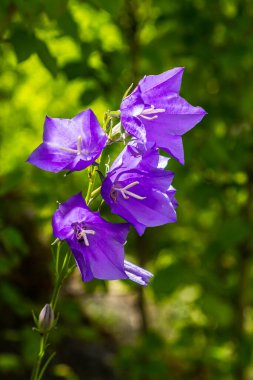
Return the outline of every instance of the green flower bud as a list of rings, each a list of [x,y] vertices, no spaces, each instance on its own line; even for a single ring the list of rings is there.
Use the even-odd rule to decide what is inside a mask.
[[[52,327],[54,323],[54,313],[50,305],[51,304],[46,304],[41,311],[39,315],[38,326],[39,332],[42,334],[47,333]]]

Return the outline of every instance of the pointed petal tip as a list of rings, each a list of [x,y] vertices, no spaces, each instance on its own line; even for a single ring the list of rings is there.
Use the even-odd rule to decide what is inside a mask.
[[[134,225],[134,227],[136,230],[139,236],[142,236],[144,233],[146,229],[146,226],[140,224],[137,226],[138,225]]]
[[[56,119],[51,117],[47,115],[46,114],[44,121],[44,128],[48,125],[46,124],[52,122]]]
[[[91,115],[92,114],[93,116],[94,113],[91,108],[89,108],[81,112],[86,112],[86,113]]]
[[[37,167],[40,169],[41,169],[38,165],[33,162],[33,157],[32,159],[33,151],[30,156],[25,160],[25,162]]]
[[[95,116],[93,117],[97,118],[96,117],[94,113],[91,108],[89,108],[84,110],[83,110],[73,117],[71,120],[78,120],[83,117],[84,118],[88,116],[89,117]]]
[[[208,114],[202,107],[198,106],[197,108],[198,108],[200,114],[202,114],[204,116]]]

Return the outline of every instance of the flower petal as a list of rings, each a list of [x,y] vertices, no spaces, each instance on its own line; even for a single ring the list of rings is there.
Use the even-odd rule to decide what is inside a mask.
[[[152,75],[146,76],[140,81],[139,85],[141,89],[142,94],[146,94],[150,93],[153,98],[156,96],[161,97],[168,92],[172,92],[179,93],[180,88],[184,69],[183,67],[177,67],[179,68],[174,68],[158,75]],[[148,104],[153,104],[152,102]]]
[[[52,221],[53,233],[55,237],[62,240],[70,238],[73,234],[72,224],[78,221],[80,222],[84,220],[88,220],[93,217],[94,217],[94,213],[89,210],[83,198],[81,192],[69,198],[65,203],[59,204],[59,208],[55,212],[53,216]]]
[[[161,134],[165,137],[172,135],[182,135],[191,129],[198,123],[199,123],[206,114],[206,112],[200,107],[195,107],[189,104],[189,103],[179,96],[173,96],[167,104],[163,104],[165,111],[157,114],[157,118],[152,120],[142,119],[142,122],[146,129],[147,136],[147,140],[150,141],[150,134],[157,135],[157,136]]]
[[[156,139],[156,143],[160,148],[168,153],[173,157],[177,159],[181,164],[184,164],[184,153],[182,137],[181,136],[171,135],[164,133],[156,134],[155,137],[151,130],[148,137],[153,140]]]
[[[183,68],[175,68],[158,75],[152,75],[144,77],[132,93],[122,101],[121,108],[121,121],[124,128],[132,135],[146,143],[155,143],[158,147],[163,149],[170,154],[180,162],[184,164],[184,155],[182,141],[180,136],[188,131],[201,121],[206,113],[201,107],[195,107],[179,96],[179,92],[183,73]]]
[[[107,141],[107,137],[105,133],[101,127],[95,115],[91,109],[87,109],[87,110],[80,113],[72,119],[74,123],[80,126],[82,139],[82,143],[87,151],[87,155],[93,154],[94,155],[96,151],[100,154],[105,145]]]
[[[68,119],[52,118],[46,117],[44,125],[43,143],[30,155],[27,161],[42,169],[53,172],[58,172],[62,170],[80,170],[84,169],[93,163],[100,155],[107,142],[107,136],[99,124],[93,112],[89,109],[82,112],[72,119]]]
[[[145,129],[141,122],[137,117],[144,109],[144,104],[140,92],[139,87],[137,87],[132,93],[123,100],[120,107],[121,115],[121,121],[124,127],[128,133],[132,135],[141,140],[145,141],[145,135],[146,137]]]
[[[126,237],[129,231],[129,225],[125,223],[117,224],[117,225],[105,221],[106,225],[102,224],[93,226],[96,230],[96,235],[89,235],[89,246],[86,246],[73,238],[67,241],[73,252],[77,258],[79,267],[82,273],[83,281],[88,281],[93,277],[98,279],[109,280],[123,279],[127,278],[124,269],[124,249],[123,245],[125,242]],[[77,257],[76,252],[80,252]],[[89,275],[87,278],[87,272]]]
[[[57,150],[52,146],[46,143],[43,143],[37,147],[31,154],[26,161],[34,165],[43,170],[52,172],[57,173],[63,170],[67,170],[66,166],[67,167],[73,159],[69,153],[62,151]]]
[[[77,207],[84,208],[88,210],[88,208],[84,199],[83,198],[82,194],[81,192],[77,194],[72,196],[65,202],[59,205],[59,208],[62,214],[64,215],[69,212],[74,208]]]
[[[166,193],[169,187],[173,177],[173,173],[157,169],[159,170],[144,174],[139,171],[126,172],[120,173],[118,179],[121,180],[126,176],[123,187],[130,183],[138,182],[132,191],[139,196],[144,197],[144,199],[140,200],[130,196],[126,200],[119,192],[115,201],[110,197],[113,185],[109,175],[103,182],[101,192],[104,199],[111,209],[112,213],[119,215],[133,225],[137,231],[139,235],[143,234],[146,227],[153,227],[176,221],[176,213],[170,198]]]
[[[87,282],[91,281],[94,277],[92,272],[90,268],[89,262],[86,257],[85,253],[75,249],[72,249],[72,252],[74,256],[76,262],[81,274],[83,282]]]

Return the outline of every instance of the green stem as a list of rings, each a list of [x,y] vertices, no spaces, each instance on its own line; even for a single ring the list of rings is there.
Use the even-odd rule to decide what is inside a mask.
[[[95,198],[96,197],[100,194],[101,188],[101,186],[98,187],[98,188],[94,190],[91,194],[91,198]]]
[[[86,202],[87,205],[92,197],[93,187],[94,187],[97,170],[95,165],[89,172],[88,174],[89,182],[88,188],[85,200]],[[100,164],[103,152],[102,153],[97,160],[97,164]],[[94,191],[95,192],[97,189]]]
[[[50,304],[52,308],[52,309],[54,312],[57,304],[57,303],[60,291],[63,281],[57,280],[56,283],[55,288],[54,286],[52,298]]]
[[[96,172],[96,168],[94,167],[89,174],[89,183],[87,192],[85,200],[86,202],[87,205],[89,201],[90,200],[92,191],[93,189],[95,178]]]
[[[37,361],[36,361],[34,369],[32,375],[31,380],[37,380],[39,375],[41,364],[43,358],[45,353],[45,348],[47,336],[47,334],[45,335],[41,335],[40,344],[40,348],[39,352],[37,356]]]
[[[70,272],[68,269],[69,263],[71,257],[71,253],[72,252],[68,251],[65,257],[61,271],[55,283],[55,284],[52,296],[51,301],[50,303],[53,311],[55,311],[56,306],[58,301],[59,294],[62,286],[65,279],[69,276]]]
[[[56,255],[56,278],[52,296],[50,304],[53,311],[55,311],[59,296],[61,288],[65,279],[70,275],[73,270],[73,266],[69,269],[69,263],[71,256],[71,252],[69,251],[67,252],[63,262],[61,269],[59,273],[59,261],[60,247],[61,243],[58,243]],[[42,359],[43,360],[46,353],[47,343],[48,338],[51,330],[46,333],[41,334],[40,341],[40,347],[39,352],[37,356],[36,362],[32,373],[31,380],[38,380],[42,379],[43,374],[47,366],[53,357],[55,355],[51,355],[44,365],[41,370],[42,363]]]

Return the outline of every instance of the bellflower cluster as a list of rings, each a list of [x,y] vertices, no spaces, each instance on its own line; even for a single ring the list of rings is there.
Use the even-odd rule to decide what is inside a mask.
[[[46,118],[44,126],[43,143],[28,157],[28,162],[44,170],[57,173],[66,170],[73,172],[88,168],[89,186],[85,201],[81,193],[73,196],[63,203],[59,204],[59,208],[54,213],[52,222],[54,235],[57,239],[66,241],[72,251],[77,265],[85,282],[94,278],[106,280],[129,279],[145,287],[152,276],[151,273],[126,260],[124,251],[130,225],[134,227],[139,235],[143,234],[146,228],[158,226],[176,221],[176,209],[178,205],[174,195],[176,191],[172,185],[174,174],[166,168],[170,158],[160,155],[159,148],[165,151],[180,162],[184,164],[184,155],[182,141],[182,135],[195,126],[206,113],[201,107],[193,107],[179,95],[183,71],[183,68],[175,68],[159,75],[151,75],[143,78],[133,92],[124,98],[118,111],[106,112],[102,128],[92,110],[88,109],[71,119]],[[110,167],[101,165],[101,156],[105,147],[117,141],[125,142],[127,136],[127,144]],[[113,213],[118,215],[125,221],[121,223],[111,223],[102,218],[99,212],[91,208],[91,202],[100,195]],[[99,187],[93,191],[95,176],[99,170],[101,182]],[[119,118],[120,122],[115,126],[114,120]]]

